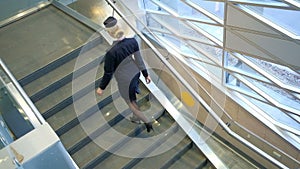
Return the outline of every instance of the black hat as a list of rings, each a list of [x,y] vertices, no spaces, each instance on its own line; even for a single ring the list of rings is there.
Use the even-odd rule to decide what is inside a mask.
[[[106,28],[110,28],[116,25],[117,23],[117,19],[111,16],[109,16],[103,23],[105,27]]]

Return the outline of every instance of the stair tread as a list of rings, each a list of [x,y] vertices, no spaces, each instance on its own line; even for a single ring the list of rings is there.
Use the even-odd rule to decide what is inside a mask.
[[[90,83],[87,82],[83,80],[84,81],[80,81],[81,79],[79,78],[85,78],[82,76],[88,76],[88,73],[85,74],[70,82],[53,92],[48,95],[35,103],[35,104],[38,109],[42,114],[48,110],[69,97],[70,97],[77,91],[84,88],[85,87],[87,87]],[[98,71],[96,79],[102,77],[103,71],[103,69],[100,65],[97,69],[97,67],[92,69],[88,72],[94,72],[96,68]],[[74,89],[74,84],[76,83],[77,85],[77,89]],[[78,84],[79,83],[84,83],[82,84]]]
[[[118,97],[113,102],[108,105],[107,105],[101,109],[101,112],[96,113],[91,116],[83,121],[75,127],[60,137],[66,148],[68,149],[75,145],[84,138],[87,137],[88,133],[92,133],[105,123],[112,119],[113,117],[117,116],[121,112],[125,111],[129,107],[127,105],[123,106],[123,108],[120,107],[119,102],[124,100],[120,97]],[[116,126],[123,126],[119,129],[122,130],[127,129],[121,124],[126,122],[125,126],[129,126],[127,127],[130,129],[126,131],[129,132],[124,134],[127,134],[134,129],[135,124],[132,123],[127,120],[123,120]],[[141,92],[147,94],[145,87],[144,88],[141,84]],[[104,115],[104,119],[99,120],[99,113],[103,114]],[[159,108],[162,109],[162,107],[156,106],[153,103],[154,110]],[[145,109],[142,105],[140,109]],[[118,109],[115,108],[115,105],[117,105]],[[143,97],[142,93],[139,97]],[[105,137],[102,133],[101,137]],[[75,154],[80,151],[82,150],[78,150]],[[89,144],[85,145],[88,146]],[[84,129],[81,128],[83,127]]]
[[[54,115],[48,118],[47,121],[54,130],[56,130],[62,127],[66,124],[85,112],[90,108],[95,105],[91,100],[90,102],[90,97],[95,94],[95,91],[93,90],[86,95],[85,95],[77,100],[72,104],[59,111]],[[100,97],[96,97],[96,102],[98,102],[109,96],[109,95],[108,91],[107,93],[102,93],[104,94]],[[74,104],[76,104],[76,109],[75,111]]]
[[[117,143],[123,139],[123,137],[121,137],[121,138],[114,134],[111,134],[115,132],[116,132],[121,135],[126,136],[133,131],[139,126],[144,125],[142,124],[136,124],[132,123],[127,120],[123,119],[123,120],[116,124],[113,128],[109,128],[106,132],[102,134],[97,138],[93,141],[97,142],[101,142],[102,145],[106,145],[107,148],[112,147],[114,147],[116,143]],[[144,137],[150,134],[146,133],[146,132],[147,131],[143,131],[141,135],[144,135]],[[93,159],[91,159],[92,162],[92,160],[96,159],[96,157]],[[104,163],[106,161],[105,159]],[[112,155],[114,156],[113,153]]]
[[[206,161],[206,158],[198,148],[194,145],[191,149],[181,156],[174,164],[169,167],[173,169],[182,168],[189,168],[193,169],[198,167],[198,166]]]
[[[71,96],[72,90],[72,84],[70,83],[66,84],[66,85],[43,98],[43,99],[36,102],[35,101],[35,105],[37,108],[42,114],[59,103]]]
[[[183,139],[177,145],[170,149],[168,148],[170,147],[165,147],[165,149],[169,149],[169,150],[160,154],[159,155],[145,158],[139,163],[135,166],[134,165],[133,169],[146,168],[148,167],[146,166],[151,166],[151,168],[161,168],[165,163],[166,162],[171,158],[183,147],[190,143],[190,139],[187,137],[182,138],[178,138],[178,136],[173,137],[175,138],[170,138],[168,139],[172,141],[175,139]],[[172,144],[169,144],[169,146],[172,146]]]
[[[95,107],[95,104],[94,104],[87,98],[92,96],[86,95],[85,95],[75,102],[75,104],[79,104],[76,106],[77,108],[76,112],[75,109],[73,105],[70,105],[49,118],[47,120],[52,127],[56,130],[62,127],[69,122],[74,119],[81,115],[87,111],[92,107]],[[119,103],[124,100],[120,97],[117,98],[114,98],[114,102],[111,103],[107,105],[100,110],[102,114],[105,114],[104,117],[106,121],[110,120],[121,112],[128,108],[128,106],[124,105],[122,109]],[[95,98],[98,100],[102,100],[102,102],[104,98],[108,97],[109,92],[104,92],[103,96]],[[140,97],[145,97],[146,92],[143,91],[147,90],[141,85],[141,88],[143,95],[142,94],[138,96],[138,99],[142,98]],[[114,108],[115,104],[118,104],[118,111]],[[88,119],[85,120],[80,122],[87,123]],[[95,91],[91,91],[90,94],[94,94]],[[98,128],[99,124],[94,127]],[[72,137],[72,135],[68,135],[68,137]],[[67,116],[68,118],[65,117]],[[64,120],[59,120],[62,119]]]
[[[94,142],[90,142],[89,144],[81,149],[77,152],[71,156],[77,165],[81,168],[93,158],[105,151],[105,150],[101,148],[98,144]]]
[[[49,124],[53,129],[55,131],[57,130],[78,116],[77,115],[75,112],[73,105],[70,105],[65,108],[57,113],[55,115],[48,118],[47,121]]]
[[[72,59],[72,60],[59,67],[52,71],[46,74],[45,74],[41,77],[24,86],[23,87],[25,91],[29,96],[33,96],[36,93],[40,91],[50,85],[50,84],[55,82],[63,78],[73,71],[76,60],[77,59]]]
[[[144,151],[153,144],[155,140],[153,136],[157,135],[161,133],[171,126],[173,122],[169,117],[165,117],[163,116],[158,120],[160,121],[160,125],[157,123],[154,124],[153,127],[155,131],[154,132],[152,131],[149,133],[145,130],[136,137],[134,138],[149,138],[144,142],[147,143],[147,142],[152,144],[136,144],[139,142],[137,142],[133,139],[126,143],[122,144],[120,150],[124,152],[129,152],[131,153],[127,155],[129,156],[133,154],[143,153],[142,152]],[[110,156],[95,167],[96,168],[122,168],[134,158],[125,157],[114,154],[113,154]],[[112,163],[112,161],[117,161],[117,163]],[[120,127],[122,127],[121,124]]]
[[[82,161],[77,161],[80,168],[87,164],[101,154],[105,152],[102,147],[104,145],[108,145],[112,143],[112,140],[116,140],[116,138],[114,136],[107,132],[104,132],[102,135],[97,138],[93,139],[93,141],[84,146],[84,147],[71,156],[76,159],[77,159],[78,156],[85,156],[83,159],[79,159]],[[126,126],[133,125],[131,126],[135,125],[125,120],[121,120],[125,122],[126,122]],[[93,154],[91,157],[91,155],[87,155],[87,157],[84,153]],[[88,151],[88,152],[85,151],[89,150]],[[95,148],[96,147],[98,148]],[[85,162],[82,162],[83,161]]]
[[[109,120],[115,117],[117,114],[117,110],[113,108],[113,103],[111,103],[111,104],[104,107],[102,111],[103,111],[103,113],[101,112],[97,112],[92,115],[86,119],[66,133],[59,137],[64,144],[67,149],[68,149],[73,146],[79,141],[87,136],[88,136],[88,134],[96,130]],[[103,119],[106,113],[105,112],[109,112],[112,114]],[[116,113],[113,113],[113,111],[116,112]],[[103,116],[102,118],[99,116]]]

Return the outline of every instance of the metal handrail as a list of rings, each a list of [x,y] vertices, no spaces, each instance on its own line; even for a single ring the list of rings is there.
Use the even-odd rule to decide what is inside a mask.
[[[121,11],[117,9],[117,8],[112,1],[106,0],[107,3],[112,7],[114,11],[118,13],[118,14],[128,25],[145,43],[149,46],[158,57],[167,67],[176,77],[188,90],[197,100],[204,108],[220,125],[227,133],[251,149],[258,153],[262,156],[267,159],[274,164],[279,167],[288,169],[289,168],[274,158],[257,147],[234,132],[225,124],[222,120],[197,93],[189,84],[189,83],[185,81],[177,71],[173,67],[162,55],[158,50],[148,39],[131,24],[130,23],[122,13]],[[132,14],[137,19],[136,15]],[[156,40],[160,41],[159,39]],[[144,26],[147,28],[145,25]]]
[[[2,67],[6,74],[9,78],[14,86],[25,101],[29,107],[32,111],[34,115],[38,121],[40,123],[36,123],[32,121],[33,117],[32,117],[30,112],[26,112],[25,110],[26,115],[30,118],[29,119],[35,128],[42,124],[46,123],[44,118],[43,118],[41,114],[35,106],[31,100],[20,85],[8,68],[2,60],[0,57],[0,66]]]

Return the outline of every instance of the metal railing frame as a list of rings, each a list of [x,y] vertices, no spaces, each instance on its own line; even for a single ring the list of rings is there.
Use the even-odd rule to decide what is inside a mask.
[[[25,112],[28,117],[29,115],[29,119],[31,123],[35,128],[42,124],[46,123],[45,119],[43,118],[41,114],[35,106],[31,100],[21,86],[15,78],[8,68],[2,60],[0,57],[0,65],[3,69],[8,77],[11,81],[13,85],[22,97],[27,104],[31,110],[33,114],[36,117],[32,117],[32,114],[28,112]],[[38,124],[32,121],[33,118],[36,118],[40,124]],[[20,105],[21,107],[23,106],[21,105]]]

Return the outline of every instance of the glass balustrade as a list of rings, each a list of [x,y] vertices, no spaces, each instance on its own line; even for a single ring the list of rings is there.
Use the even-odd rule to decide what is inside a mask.
[[[0,127],[1,135],[2,139],[6,141],[6,144],[12,143],[15,140],[23,136],[34,129],[34,128],[27,115],[23,107],[21,106],[19,101],[24,101],[10,78],[6,73],[4,69],[1,64],[0,75]]]

